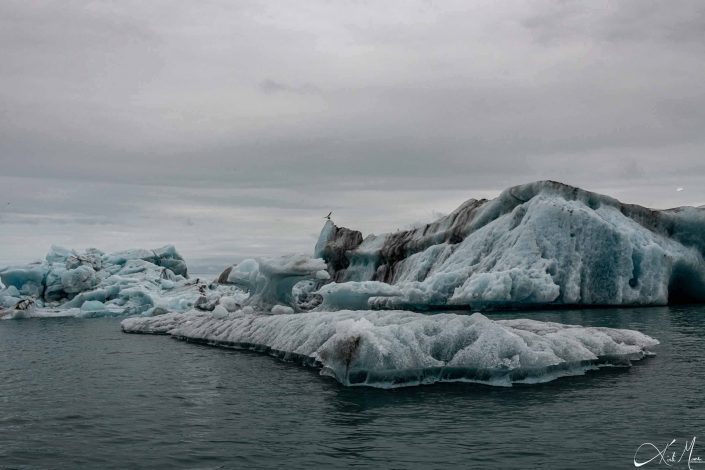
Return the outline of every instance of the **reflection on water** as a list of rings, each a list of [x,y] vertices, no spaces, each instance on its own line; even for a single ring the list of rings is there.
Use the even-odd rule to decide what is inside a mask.
[[[284,465],[288,468],[328,468],[344,466],[388,467],[391,461],[401,468],[495,467],[512,468],[627,468],[640,443],[698,436],[705,430],[702,387],[705,382],[705,362],[700,351],[705,323],[705,307],[673,307],[491,313],[493,319],[525,317],[575,324],[638,329],[661,340],[657,355],[628,368],[610,368],[547,383],[506,388],[475,384],[446,384],[390,390],[344,387],[312,370],[256,354],[208,348],[161,337],[120,334],[117,319],[0,321],[0,467],[41,468],[269,468]]]

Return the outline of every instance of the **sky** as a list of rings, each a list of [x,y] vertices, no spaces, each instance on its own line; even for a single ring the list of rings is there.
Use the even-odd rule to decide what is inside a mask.
[[[108,251],[175,244],[193,270],[213,271],[246,257],[312,251],[325,215],[332,209],[334,222],[369,233],[392,231],[432,220],[470,198],[493,197],[508,186],[549,178],[655,208],[705,204],[705,5],[703,1],[393,1],[143,1],[5,0],[0,3],[0,266],[42,258],[52,244],[82,249],[92,246]]]

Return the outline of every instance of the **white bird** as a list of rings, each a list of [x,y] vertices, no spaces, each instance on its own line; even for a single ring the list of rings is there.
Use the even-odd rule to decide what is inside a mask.
[[[683,187],[679,187],[675,190],[678,192],[680,192],[684,190],[684,189]]]
[[[329,220],[331,219],[332,211],[330,211],[328,215],[323,218]]]

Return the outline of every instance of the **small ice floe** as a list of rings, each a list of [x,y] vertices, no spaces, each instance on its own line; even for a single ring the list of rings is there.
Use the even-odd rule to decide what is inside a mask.
[[[321,374],[333,377],[343,385],[389,388],[444,382],[476,382],[504,386],[519,383],[545,382],[563,376],[584,374],[588,370],[606,366],[626,366],[649,355],[658,341],[637,331],[621,329],[586,327],[523,319],[494,321],[479,313],[468,315],[446,314],[428,315],[407,311],[356,311],[316,312],[275,315],[242,310],[230,313],[220,306],[217,312],[194,312],[124,319],[121,324],[123,331],[130,333],[167,334],[182,340],[223,347],[261,351],[282,359],[320,368]]]

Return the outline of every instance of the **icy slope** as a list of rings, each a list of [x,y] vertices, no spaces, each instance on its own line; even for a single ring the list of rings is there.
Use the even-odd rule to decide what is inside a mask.
[[[609,365],[629,365],[631,361],[643,358],[659,341],[635,331],[604,328],[593,328],[525,320],[493,321],[478,313],[469,316],[450,314],[428,315],[405,311],[342,311],[331,313],[307,313],[283,315],[255,315],[242,312],[226,313],[217,310],[213,313],[194,312],[127,319],[122,322],[123,331],[131,333],[169,334],[179,339],[218,346],[257,350],[282,358],[321,368],[321,374],[331,376],[344,385],[368,386],[388,388],[440,382],[469,381],[508,386],[516,382],[543,382],[567,375],[578,375],[589,369]]]
[[[327,260],[331,277],[341,282],[338,286],[321,289],[324,305],[339,305],[346,296],[360,303],[360,292],[368,296],[367,306],[378,308],[429,308],[449,306],[586,305],[662,305],[668,303],[705,302],[705,209],[688,207],[662,211],[622,203],[612,198],[554,182],[545,181],[509,188],[494,200],[470,200],[449,215],[418,229],[377,236],[370,235],[354,248],[337,240],[336,233],[349,234],[338,227],[324,227],[315,252]],[[382,283],[391,284],[400,293],[393,295]],[[368,281],[379,282],[360,286]]]

